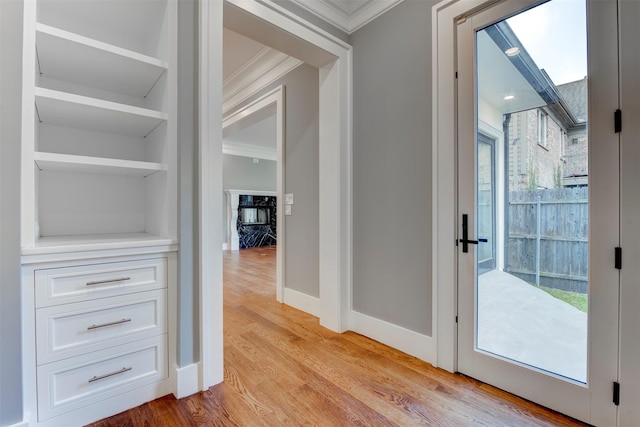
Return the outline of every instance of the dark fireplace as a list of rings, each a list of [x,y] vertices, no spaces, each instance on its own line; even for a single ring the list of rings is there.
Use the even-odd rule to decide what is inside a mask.
[[[274,245],[277,245],[276,234],[276,197],[272,196],[266,196],[244,195],[240,194],[239,198],[237,226],[239,239],[239,248],[245,248]]]

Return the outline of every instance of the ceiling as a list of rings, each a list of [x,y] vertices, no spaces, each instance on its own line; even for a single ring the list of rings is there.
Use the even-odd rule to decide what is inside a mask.
[[[257,77],[261,68],[270,68],[269,59],[282,57],[287,58],[287,56],[264,45],[224,27],[223,38],[223,96],[225,100],[233,99],[234,95],[242,92],[243,88],[250,87]],[[276,110],[274,106],[259,111],[223,129],[223,148],[225,153],[229,154],[271,159],[276,157]]]
[[[477,36],[477,56],[478,100],[487,104],[499,114],[509,113],[537,108],[546,105],[546,103],[527,80],[523,76],[520,71],[515,68],[513,64],[485,31],[478,31]]]

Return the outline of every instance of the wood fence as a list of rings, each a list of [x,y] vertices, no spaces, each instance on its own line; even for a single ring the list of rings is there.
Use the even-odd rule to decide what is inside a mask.
[[[508,222],[508,247],[506,261],[506,271],[528,282],[554,288],[584,293],[587,291],[588,241],[588,187],[547,190],[513,191],[509,193],[509,203],[507,208]]]

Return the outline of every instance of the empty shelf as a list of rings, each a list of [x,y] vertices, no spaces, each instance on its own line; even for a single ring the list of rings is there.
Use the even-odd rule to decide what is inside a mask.
[[[40,71],[44,77],[56,79],[91,87],[98,88],[141,98],[145,97],[160,77],[167,70],[167,62],[111,45],[46,25],[38,23],[36,37],[38,61]]]
[[[41,122],[84,129],[143,137],[147,135],[163,122],[167,120],[167,114],[161,112],[73,94],[37,87],[35,91],[35,99],[38,118]]]
[[[168,170],[167,164],[104,158],[64,154],[41,152],[35,152],[34,157],[35,163],[40,170],[50,171],[118,175],[141,176],[148,176],[154,173]]]

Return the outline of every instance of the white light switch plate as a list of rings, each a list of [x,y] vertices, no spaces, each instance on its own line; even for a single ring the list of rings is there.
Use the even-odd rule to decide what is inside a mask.
[[[284,214],[287,216],[292,215],[292,205],[288,204],[284,206]]]
[[[293,205],[294,203],[293,193],[287,193],[286,195],[285,193],[285,197],[284,204],[287,205]]]

